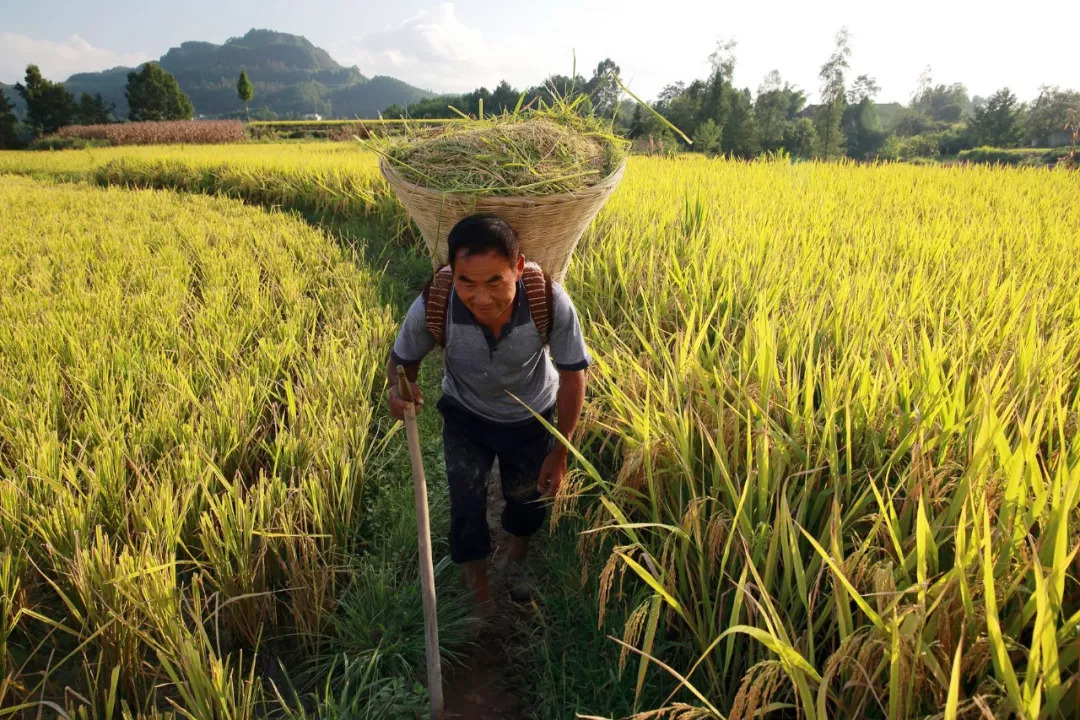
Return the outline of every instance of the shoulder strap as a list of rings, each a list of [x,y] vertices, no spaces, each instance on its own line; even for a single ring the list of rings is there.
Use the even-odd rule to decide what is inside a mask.
[[[447,310],[450,290],[452,286],[452,274],[448,264],[435,272],[426,284],[422,293],[425,304],[425,323],[428,329],[440,347],[444,345]]]
[[[550,277],[535,263],[530,261],[526,263],[522,278],[524,282],[532,319],[544,344],[548,345],[551,323],[554,315],[552,281]]]
[[[554,315],[554,306],[552,280],[536,263],[527,262],[522,276],[532,319],[544,344],[548,344],[552,319]],[[425,304],[425,324],[439,346],[444,346],[446,321],[450,292],[453,282],[452,272],[447,264],[435,272],[427,282],[422,293]]]

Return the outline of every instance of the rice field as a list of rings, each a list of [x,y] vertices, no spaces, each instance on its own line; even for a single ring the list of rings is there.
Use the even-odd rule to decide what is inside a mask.
[[[574,474],[557,503],[557,525],[576,530],[582,579],[598,582],[598,593],[582,597],[611,635],[612,671],[630,679],[630,704],[642,718],[1071,717],[1080,714],[1080,545],[1080,175],[1043,169],[829,165],[631,157],[624,181],[579,245],[567,280],[595,358]],[[0,664],[7,668],[0,708],[33,701],[42,668],[19,669],[39,641],[104,694],[66,701],[104,718],[123,698],[132,712],[185,711],[195,717],[254,717],[274,678],[241,659],[265,633],[288,627],[307,642],[331,642],[348,582],[331,560],[354,552],[371,517],[364,488],[381,486],[393,472],[377,460],[394,440],[379,407],[381,368],[397,319],[375,293],[373,270],[300,219],[200,193],[366,221],[400,237],[403,220],[377,173],[375,157],[347,144],[116,148],[66,153],[0,153],[0,171],[39,178],[0,177],[0,287],[3,405],[0,409]],[[551,698],[543,717],[611,717],[616,701]],[[230,634],[225,654],[205,629],[220,623]],[[200,715],[202,697],[224,708]],[[180,196],[132,188],[182,189]],[[43,178],[86,182],[51,186]]]
[[[270,649],[319,662],[347,646],[353,660],[371,661],[362,641],[338,633],[346,609],[360,621],[394,622],[394,612],[367,614],[368,604],[392,603],[400,583],[396,567],[356,567],[370,551],[401,543],[386,512],[373,524],[371,515],[384,505],[371,466],[395,432],[377,416],[385,357],[377,350],[393,339],[394,320],[361,260],[300,220],[222,199],[44,183],[5,175],[0,188],[0,449],[0,715],[143,716],[172,710],[184,717],[251,717],[273,698],[251,658]],[[443,609],[454,633],[453,597]],[[385,656],[408,652],[383,645]]]
[[[153,121],[63,126],[57,132],[58,137],[108,141],[114,145],[144,145],[178,143],[233,143],[243,141],[246,137],[244,124],[238,120],[200,121],[183,120],[179,121]]]
[[[586,312],[599,366],[592,389],[594,480],[602,499],[583,513],[595,534],[582,536],[585,556],[604,533],[616,544],[600,571],[602,604],[610,602],[623,574],[642,582],[622,600],[636,606],[621,640],[648,652],[673,632],[687,639],[675,668],[698,690],[691,704],[711,715],[751,719],[759,710],[789,708],[806,718],[968,716],[1068,717],[1079,713],[1080,591],[1076,581],[1080,476],[1080,265],[1080,179],[1076,174],[980,169],[751,164],[698,161],[637,174],[609,203],[571,269],[570,286]],[[646,662],[630,651],[627,660],[637,672]]]

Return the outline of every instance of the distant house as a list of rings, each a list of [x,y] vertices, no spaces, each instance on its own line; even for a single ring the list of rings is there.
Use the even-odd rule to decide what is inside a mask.
[[[1061,147],[1070,145],[1072,137],[1070,132],[1062,130],[1050,134],[1047,139],[1045,147]]]
[[[1065,147],[1070,145],[1072,137],[1070,132],[1064,130],[1060,130],[1041,137],[1035,138],[1030,141],[1030,146],[1038,148],[1050,148]]]
[[[322,121],[322,116],[317,113],[307,113],[302,116],[303,121],[304,120]]]

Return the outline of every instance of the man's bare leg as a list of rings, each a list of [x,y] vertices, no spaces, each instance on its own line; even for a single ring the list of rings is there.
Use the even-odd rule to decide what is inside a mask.
[[[534,592],[531,579],[525,565],[529,542],[529,536],[511,536],[507,554],[506,572],[509,584],[510,598],[516,602],[528,602],[532,597]]]
[[[510,560],[517,563],[523,563],[527,554],[529,540],[528,536],[521,537],[515,536],[511,536],[508,554]]]
[[[490,604],[490,595],[487,570],[487,559],[481,559],[473,561],[462,563],[462,567],[464,572],[467,585],[473,591],[476,603],[479,607],[484,608]]]

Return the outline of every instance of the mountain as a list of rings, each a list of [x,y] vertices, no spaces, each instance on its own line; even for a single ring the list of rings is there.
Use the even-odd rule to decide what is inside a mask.
[[[285,118],[317,112],[324,117],[372,117],[390,105],[414,102],[434,94],[387,76],[365,77],[356,66],[342,67],[325,51],[301,36],[267,30],[252,29],[242,37],[231,38],[221,45],[207,42],[189,41],[171,49],[157,62],[175,76],[181,89],[190,97],[197,115],[212,117],[243,114],[243,104],[236,94],[236,82],[242,68],[246,70],[256,92],[250,108],[254,111],[265,108]],[[65,87],[77,97],[80,92],[100,93],[106,101],[115,103],[117,115],[127,117],[125,86],[131,68],[116,67],[100,72],[74,74],[65,83]]]
[[[18,93],[13,85],[7,85],[0,82],[0,89],[6,98],[14,104],[16,116],[20,119],[24,117],[26,108],[25,103],[22,98]]]

